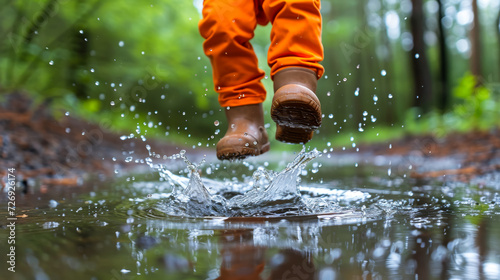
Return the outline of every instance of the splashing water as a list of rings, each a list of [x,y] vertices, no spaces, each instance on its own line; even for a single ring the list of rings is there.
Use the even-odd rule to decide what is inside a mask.
[[[260,167],[253,173],[253,188],[243,194],[234,196],[228,199],[207,189],[198,172],[198,166],[190,162],[183,151],[174,157],[183,159],[188,166],[190,177],[188,182],[183,178],[177,177],[167,170],[162,170],[162,177],[168,181],[173,186],[173,190],[166,200],[159,202],[157,209],[167,215],[196,217],[213,216],[235,217],[244,216],[277,216],[304,215],[332,211],[334,207],[333,203],[311,198],[306,199],[301,196],[299,189],[300,175],[302,170],[308,162],[321,155],[316,149],[305,153],[305,146],[295,159],[282,171],[278,173]],[[216,187],[217,183],[210,181],[205,182]]]
[[[237,216],[256,216],[278,214],[295,215],[312,213],[307,204],[302,198],[300,194],[298,185],[302,169],[308,162],[321,155],[321,153],[315,149],[306,153],[304,147],[297,157],[282,171],[277,174],[261,169],[257,170],[253,175],[255,188],[243,195],[237,196],[230,200],[231,207]],[[268,187],[262,184],[268,181]]]
[[[182,150],[178,155],[188,166],[190,173],[190,178],[185,188],[184,184],[175,178],[171,172],[167,170],[163,170],[163,177],[173,184],[174,189],[165,202],[164,207],[160,207],[160,211],[164,212],[169,215],[176,216],[189,216],[193,217],[204,216],[226,216],[227,211],[226,200],[222,197],[218,195],[211,195],[208,190],[204,185],[198,172],[198,166],[203,164],[204,160],[198,165],[196,165],[190,162],[185,155],[186,150]]]

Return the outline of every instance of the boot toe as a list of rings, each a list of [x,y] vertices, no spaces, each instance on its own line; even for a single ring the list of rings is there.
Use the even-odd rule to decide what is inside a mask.
[[[221,139],[218,143],[216,148],[217,152],[217,157],[221,160],[226,159],[230,160],[239,159],[243,159],[249,156],[256,156],[266,152],[269,150],[269,142],[264,140],[264,139],[260,141],[256,138],[252,136],[247,134],[248,135],[227,135]]]

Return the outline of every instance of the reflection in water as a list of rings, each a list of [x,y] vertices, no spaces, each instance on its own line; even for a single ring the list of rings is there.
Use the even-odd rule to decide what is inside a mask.
[[[249,280],[266,279],[270,280],[277,279],[296,279],[311,280],[315,279],[316,271],[313,261],[313,256],[292,248],[282,249],[271,257],[268,263],[269,276],[264,278],[263,274],[266,264],[265,254],[267,248],[260,246],[256,246],[252,244],[253,238],[252,230],[247,229],[245,230],[224,230],[221,235],[223,249],[221,251],[222,264],[221,264],[219,280]]]
[[[221,238],[222,248],[221,253],[222,263],[220,269],[220,275],[217,279],[221,280],[244,279],[262,279],[260,277],[265,265],[265,260],[264,255],[265,251],[263,247],[254,246],[250,243],[253,239],[252,230],[248,229],[244,229],[240,230],[226,230],[221,232]]]

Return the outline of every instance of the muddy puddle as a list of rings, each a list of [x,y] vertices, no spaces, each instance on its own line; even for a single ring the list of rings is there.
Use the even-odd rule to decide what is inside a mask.
[[[23,193],[23,185],[16,190],[15,273],[7,271],[9,226],[6,192],[0,198],[2,270],[0,279],[291,279],[500,279],[500,191],[495,184],[466,184],[412,179],[407,176],[407,168],[397,168],[398,159],[381,158],[368,162],[359,157],[342,156],[328,157],[311,154],[303,161],[275,154],[238,163],[205,162],[193,168],[178,163],[179,168],[136,175],[122,174],[113,180],[96,179],[77,187],[48,187],[36,184]],[[177,192],[186,196],[173,202],[171,194]],[[197,195],[194,199],[187,193],[195,191]],[[280,185],[279,193],[274,187]]]

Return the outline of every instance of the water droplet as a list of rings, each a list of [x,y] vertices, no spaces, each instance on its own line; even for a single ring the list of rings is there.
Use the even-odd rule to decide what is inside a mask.
[[[418,59],[419,59],[420,55],[417,53],[416,55],[415,53],[415,58]]]
[[[49,206],[50,208],[54,208],[57,207],[58,203],[58,202],[54,200],[50,200],[49,202]]]
[[[70,114],[70,112],[65,112],[65,116],[69,116]]]
[[[356,67],[358,70],[360,68],[360,64],[359,63]]]
[[[343,81],[346,82],[347,80],[347,78],[343,78]]]
[[[100,82],[99,84],[99,81],[96,81],[95,84],[97,86],[99,86]]]
[[[329,114],[328,118],[329,117],[331,120],[333,118],[333,114]]]
[[[49,61],[49,65],[54,65],[54,61],[50,60],[52,61]]]
[[[359,87],[357,88],[356,89],[354,93],[355,96],[359,96],[359,91],[360,91]]]
[[[135,106],[133,105],[130,106],[130,110],[131,112],[135,111]]]
[[[123,135],[121,136],[120,137],[120,138],[122,141],[128,139],[128,136],[124,135]]]
[[[381,73],[382,76],[386,76],[387,73],[386,70],[382,70]]]
[[[79,33],[82,34],[85,32],[83,30],[79,30]]]
[[[368,114],[367,110],[366,112],[365,110],[363,113],[363,116],[367,116]]]
[[[393,98],[393,95],[392,94],[388,94],[388,98],[391,99]]]
[[[378,101],[378,99],[377,95],[374,95],[373,97],[373,101],[376,102]]]
[[[119,41],[118,45],[120,46],[118,47],[123,47],[124,45],[124,41]]]
[[[217,120],[215,120],[214,123],[215,126],[219,126],[219,121]]]

